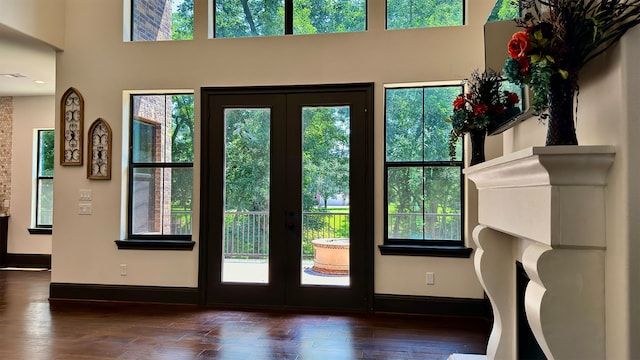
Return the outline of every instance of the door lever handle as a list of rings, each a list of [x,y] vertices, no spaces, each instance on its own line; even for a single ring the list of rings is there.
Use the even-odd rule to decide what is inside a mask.
[[[296,225],[296,213],[293,211],[287,211],[287,216],[286,225],[287,229],[291,231],[295,229]]]

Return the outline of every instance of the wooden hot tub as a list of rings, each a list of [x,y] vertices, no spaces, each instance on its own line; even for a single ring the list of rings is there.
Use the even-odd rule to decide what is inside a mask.
[[[338,275],[349,275],[349,238],[323,238],[314,240],[312,242],[314,249],[314,264],[312,270],[319,273]]]

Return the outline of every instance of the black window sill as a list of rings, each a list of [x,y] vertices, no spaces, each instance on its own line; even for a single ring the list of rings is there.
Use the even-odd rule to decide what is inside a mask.
[[[52,228],[28,228],[28,232],[32,235],[51,235],[52,233]]]
[[[115,240],[118,249],[125,250],[174,250],[191,251],[195,245],[195,241],[183,240],[148,240],[129,239],[125,240]]]
[[[461,246],[435,246],[413,245],[379,245],[381,255],[391,255],[414,256],[446,257],[457,258],[470,258],[473,249]]]

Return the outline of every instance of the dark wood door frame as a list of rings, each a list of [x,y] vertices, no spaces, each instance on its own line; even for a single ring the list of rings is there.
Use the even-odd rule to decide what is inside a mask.
[[[222,189],[208,186],[215,178],[221,176],[218,168],[212,165],[216,158],[221,156],[219,149],[213,148],[209,136],[221,136],[215,132],[219,130],[219,124],[213,124],[210,96],[231,95],[244,95],[271,96],[281,94],[290,94],[352,92],[362,92],[365,98],[365,126],[361,131],[365,131],[364,142],[357,145],[364,148],[364,173],[353,174],[365,180],[365,189],[357,189],[368,194],[362,198],[366,203],[363,207],[362,221],[363,225],[362,230],[365,244],[363,277],[365,281],[365,305],[361,311],[373,312],[373,259],[374,251],[373,230],[373,208],[374,204],[373,171],[374,164],[373,159],[373,83],[353,84],[282,86],[201,88],[201,144],[200,207],[199,260],[199,293],[200,305],[206,306],[208,297],[210,269],[213,265],[210,256],[215,238],[209,220],[215,207],[222,203]],[[242,307],[257,307],[266,308],[279,306],[267,304],[246,304]]]

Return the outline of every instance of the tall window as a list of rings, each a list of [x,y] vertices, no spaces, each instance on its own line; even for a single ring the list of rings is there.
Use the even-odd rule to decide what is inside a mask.
[[[193,0],[131,0],[132,9],[131,13],[132,17],[131,22],[131,41],[137,41],[187,40],[193,39],[193,21],[194,13]]]
[[[214,14],[215,20],[215,38],[228,38],[258,36],[273,36],[289,34],[309,34],[366,31],[366,13],[367,5],[366,0],[214,0],[215,4]]]
[[[35,228],[51,228],[53,223],[53,187],[54,165],[54,130],[37,130],[37,155],[36,170],[35,209]]]
[[[451,161],[448,151],[448,142],[451,126],[444,120],[451,114],[451,101],[463,91],[461,85],[428,87],[386,88],[385,131],[385,202],[386,216],[385,245],[436,246],[462,246],[463,213],[462,208],[463,193],[462,178],[462,150],[460,145],[455,159]]]
[[[129,239],[152,239],[191,240],[192,227],[193,141],[194,122],[193,111],[193,94],[152,94],[148,95],[132,95],[129,183]]]
[[[387,10],[387,29],[397,29],[422,28],[448,26],[459,26],[464,25],[464,0],[424,0],[420,1],[410,0],[387,0],[386,4]]]

